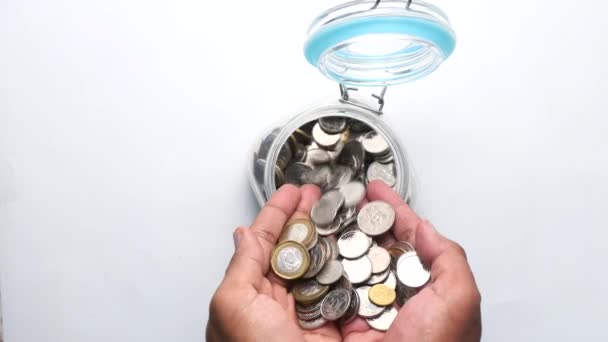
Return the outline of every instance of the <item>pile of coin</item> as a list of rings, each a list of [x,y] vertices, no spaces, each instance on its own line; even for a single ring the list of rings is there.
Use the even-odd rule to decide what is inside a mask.
[[[278,242],[273,251],[271,261],[272,270],[279,277],[289,281],[289,288],[296,302],[296,313],[301,327],[305,329],[315,329],[331,321],[343,326],[358,316],[365,319],[372,328],[382,331],[388,330],[397,314],[397,310],[423,286],[429,281],[430,273],[422,263],[412,245],[404,241],[398,241],[387,249],[379,246],[376,240],[381,241],[394,225],[395,212],[391,205],[382,201],[374,201],[364,204],[357,213],[357,208],[365,196],[365,186],[359,181],[351,181],[325,193],[314,205],[310,214],[311,220],[301,219],[290,221],[284,228]]]
[[[299,185],[306,184],[314,184],[320,187],[323,192],[335,189],[353,180],[358,180],[364,184],[377,179],[381,180],[391,187],[395,187],[396,181],[396,175],[392,151],[386,140],[369,126],[357,120],[338,116],[327,116],[306,123],[294,131],[280,149],[275,166],[275,182],[277,188],[286,183]],[[276,129],[264,139],[254,157],[254,173],[258,184],[264,184],[264,171],[269,150],[280,130]]]

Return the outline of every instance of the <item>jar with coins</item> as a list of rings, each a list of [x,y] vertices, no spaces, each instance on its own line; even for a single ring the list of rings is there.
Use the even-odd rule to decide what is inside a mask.
[[[437,7],[427,2],[415,0],[365,0],[348,2],[325,11],[312,22],[304,48],[306,60],[325,76],[336,82],[339,93],[335,100],[325,101],[294,115],[286,121],[277,123],[257,141],[252,151],[249,166],[250,183],[259,205],[263,205],[282,184],[316,184],[325,192],[341,187],[355,179],[365,184],[378,178],[390,186],[408,202],[413,194],[412,168],[405,149],[387,121],[383,109],[387,87],[419,79],[436,70],[452,53],[455,47],[455,35],[445,14]]]

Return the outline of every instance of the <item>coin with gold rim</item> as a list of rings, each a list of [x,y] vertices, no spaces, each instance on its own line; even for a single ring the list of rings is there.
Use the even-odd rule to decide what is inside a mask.
[[[300,243],[293,241],[284,241],[276,246],[273,251],[271,261],[271,267],[276,275],[283,279],[288,280],[300,278],[308,269],[310,262],[310,257],[307,248]]]
[[[309,249],[313,246],[316,241],[316,231],[315,227],[311,221],[304,219],[298,219],[288,222],[284,228],[282,233],[279,239],[279,242],[288,241],[294,241],[300,243]]]
[[[377,305],[382,306],[387,306],[391,304],[395,301],[396,297],[396,292],[391,288],[383,284],[379,284],[372,287],[369,291],[369,298],[371,302]]]

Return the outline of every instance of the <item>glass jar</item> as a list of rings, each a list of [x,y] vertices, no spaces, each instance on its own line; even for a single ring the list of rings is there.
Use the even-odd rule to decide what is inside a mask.
[[[384,96],[387,86],[413,81],[432,73],[454,51],[455,37],[445,14],[435,6],[423,1],[393,0],[370,0],[366,1],[352,1],[327,10],[314,20],[309,29],[304,51],[307,61],[323,74],[339,84],[341,96],[334,100],[324,101],[282,122],[278,123],[254,145],[249,166],[250,183],[259,205],[263,206],[281,184],[285,163],[277,164],[281,152],[291,135],[301,127],[324,117],[342,117],[355,124],[362,124],[383,137],[391,152],[395,181],[393,187],[406,202],[412,199],[412,169],[406,151],[383,117]],[[352,95],[359,89],[374,89],[382,86],[381,92],[371,96],[378,103],[373,104]]]

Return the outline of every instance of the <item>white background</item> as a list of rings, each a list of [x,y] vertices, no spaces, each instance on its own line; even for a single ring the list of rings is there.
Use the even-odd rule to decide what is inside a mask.
[[[221,278],[232,251],[232,229],[249,224],[258,210],[247,184],[247,153],[254,140],[276,120],[290,116],[322,97],[338,93],[337,87],[305,62],[302,49],[308,22],[335,1],[137,1],[133,0],[73,1],[1,0],[0,5],[0,163],[1,287],[7,342],[66,341],[203,341],[210,297]],[[483,295],[484,341],[540,341],[605,340],[608,299],[605,288],[608,193],[608,24],[604,1],[479,1],[437,1],[449,15],[459,38],[455,53],[434,75],[414,83],[388,89],[386,116],[411,155],[419,181],[416,209],[466,249]]]

